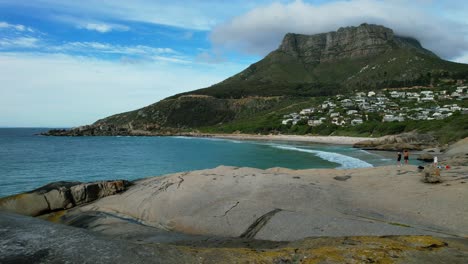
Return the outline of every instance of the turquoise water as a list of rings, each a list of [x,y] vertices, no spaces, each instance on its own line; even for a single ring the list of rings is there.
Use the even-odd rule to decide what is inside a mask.
[[[173,137],[47,137],[34,135],[49,129],[26,129],[6,128],[0,130],[0,197],[31,190],[53,181],[91,181],[107,179],[124,179],[131,180],[145,177],[185,171],[212,168],[222,165],[254,167],[264,169],[274,167],[284,167],[294,169],[319,168],[345,168],[366,167],[393,164],[393,161],[371,153],[346,146],[337,146],[284,142],[257,142],[199,138]]]

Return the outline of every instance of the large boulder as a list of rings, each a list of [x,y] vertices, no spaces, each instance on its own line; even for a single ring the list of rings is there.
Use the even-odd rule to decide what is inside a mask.
[[[426,162],[430,162],[434,161],[434,156],[431,154],[427,153],[424,153],[420,154],[417,158],[417,160],[421,160]]]
[[[441,183],[442,181],[440,173],[440,169],[434,166],[427,166],[422,172],[423,176],[422,181],[426,183],[433,183],[433,184],[437,183]]]
[[[29,192],[6,197],[0,199],[0,210],[4,210],[30,216],[37,216],[59,210],[68,209],[78,205],[91,202],[100,198],[116,194],[125,190],[130,185],[128,181],[122,180],[116,180],[114,181],[103,181],[90,183],[70,182],[61,182],[51,183]]]
[[[397,135],[390,135],[374,139],[362,141],[355,144],[353,147],[371,150],[390,150],[399,151],[403,149],[414,150],[422,150],[428,148],[432,148],[438,145],[437,140],[433,136],[428,134],[408,133],[404,133]]]
[[[441,163],[442,162],[447,165],[456,166],[464,166],[468,165],[468,137],[465,138],[455,143],[448,147],[448,148],[443,154]]]

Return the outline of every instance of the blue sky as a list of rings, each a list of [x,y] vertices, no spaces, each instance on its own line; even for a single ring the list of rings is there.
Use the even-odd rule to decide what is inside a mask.
[[[397,34],[416,37],[426,46],[445,59],[468,63],[468,22],[467,18],[468,6],[464,1],[441,1],[421,0],[411,1],[391,0],[311,1],[208,1],[92,0],[69,1],[59,0],[38,0],[32,1],[0,0],[0,126],[42,126],[67,127],[88,124],[111,114],[132,110],[151,104],[173,94],[210,86],[240,71],[259,59],[278,46],[283,35],[288,32],[311,34],[335,30],[342,26],[355,26],[364,22],[381,24],[393,28]]]

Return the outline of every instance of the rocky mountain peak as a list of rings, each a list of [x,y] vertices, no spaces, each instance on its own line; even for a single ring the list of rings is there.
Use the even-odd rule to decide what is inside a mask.
[[[300,58],[307,63],[317,63],[330,61],[334,61],[342,59],[366,57],[380,54],[392,49],[400,47],[416,49],[423,53],[428,53],[428,51],[423,49],[417,40],[411,39],[411,41],[407,38],[401,38],[395,35],[392,29],[377,25],[364,23],[356,27],[344,27],[332,32],[310,35],[287,33],[284,38],[278,50],[287,54]]]

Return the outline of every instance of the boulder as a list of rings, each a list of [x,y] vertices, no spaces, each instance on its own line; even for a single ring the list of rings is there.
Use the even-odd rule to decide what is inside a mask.
[[[440,169],[436,167],[432,166],[427,166],[422,172],[423,176],[422,181],[426,183],[433,183],[431,184],[437,183],[441,183],[442,181],[440,174]]]
[[[430,162],[434,161],[434,156],[431,154],[427,153],[424,153],[420,154],[417,158],[417,160],[421,160],[426,162]]]
[[[443,154],[441,163],[442,162],[445,164],[453,166],[466,166],[468,163],[468,137],[465,138],[451,145],[447,148]]]
[[[0,210],[3,210],[17,213],[18,214],[33,216],[37,216],[46,213],[50,211],[48,203],[44,195],[37,193],[25,193],[2,198],[0,200]]]
[[[86,183],[84,184],[76,185],[70,188],[71,195],[76,206],[85,203],[87,203],[106,196],[112,195],[125,190],[129,183],[125,181],[105,181],[103,182]]]
[[[112,195],[126,190],[130,183],[124,180],[118,180],[114,181],[105,181],[89,183],[69,182],[59,182],[48,184],[32,191],[26,193],[5,197],[0,199],[0,210],[4,210],[24,215],[33,216],[37,216],[59,210],[68,209],[78,205],[94,201],[100,198]]]

